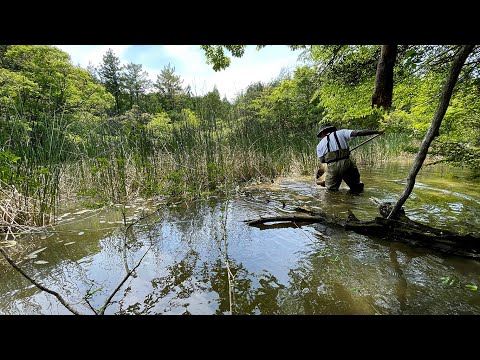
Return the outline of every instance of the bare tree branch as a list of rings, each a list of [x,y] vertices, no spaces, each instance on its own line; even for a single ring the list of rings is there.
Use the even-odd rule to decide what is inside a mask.
[[[133,273],[139,266],[146,255],[152,246],[151,244],[134,268],[128,272],[124,278],[117,287],[112,293],[101,308],[100,309],[98,315],[103,315],[107,307],[116,293],[118,292],[123,285]]]
[[[394,219],[398,216],[403,205],[411,193],[415,184],[416,176],[420,170],[426,157],[430,145],[434,138],[439,136],[439,129],[449,104],[453,91],[453,89],[457,81],[462,68],[468,56],[474,49],[475,45],[463,45],[460,49],[455,58],[448,77],[442,92],[437,109],[427,133],[426,133],[418,151],[412,168],[407,180],[407,184],[404,191],[388,216],[388,219]]]
[[[67,302],[61,295],[54,291],[47,288],[32,278],[21,269],[8,255],[4,250],[4,249],[0,247],[0,252],[11,266],[28,280],[34,285],[41,290],[51,294],[57,298],[59,302],[71,312],[76,315],[82,315]]]
[[[89,300],[85,297],[84,299],[88,306],[95,314],[96,315],[98,315],[98,311],[90,304]]]

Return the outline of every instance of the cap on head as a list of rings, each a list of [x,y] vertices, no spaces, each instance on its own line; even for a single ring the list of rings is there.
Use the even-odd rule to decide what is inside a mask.
[[[328,133],[337,130],[335,126],[329,123],[328,123],[321,125],[318,131],[317,136],[317,137],[321,137],[322,135],[322,133]]]

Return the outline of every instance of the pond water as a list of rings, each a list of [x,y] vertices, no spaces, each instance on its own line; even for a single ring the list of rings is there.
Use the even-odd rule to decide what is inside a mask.
[[[247,226],[244,221],[266,216],[286,215],[301,207],[342,217],[350,210],[360,219],[369,220],[379,215],[373,199],[395,202],[403,189],[411,164],[390,163],[371,166],[359,165],[365,188],[362,194],[351,194],[343,183],[339,192],[332,193],[315,184],[313,177],[279,178],[272,183],[255,185],[224,198],[213,198],[206,202],[184,203],[169,205],[139,202],[125,208],[127,225],[149,213],[125,231],[121,207],[99,210],[77,209],[63,215],[53,231],[17,238],[17,245],[6,249],[30,276],[61,295],[81,313],[94,314],[83,298],[95,309],[100,309],[129,272],[138,265],[136,269],[115,294],[106,308],[105,314],[399,314],[480,314],[480,261],[440,253],[320,224],[279,223],[263,227]],[[404,206],[407,215],[414,220],[455,231],[480,233],[480,194],[478,184],[467,179],[461,170],[436,165],[421,169],[412,194]],[[71,314],[53,296],[38,289],[1,258],[0,263],[0,314]]]

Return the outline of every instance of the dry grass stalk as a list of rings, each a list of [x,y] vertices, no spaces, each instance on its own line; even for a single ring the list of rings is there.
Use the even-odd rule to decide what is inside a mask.
[[[15,186],[10,185],[0,180],[0,232],[7,233],[31,232],[50,223],[52,216],[50,215],[44,215],[40,216],[40,211],[36,210],[40,208],[37,200],[25,196],[18,191]]]

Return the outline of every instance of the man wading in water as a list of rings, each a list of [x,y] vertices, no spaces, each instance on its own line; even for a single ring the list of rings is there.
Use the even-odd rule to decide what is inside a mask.
[[[361,136],[365,136],[377,134],[383,134],[384,130],[353,130],[345,129],[337,130],[335,126],[327,123],[321,126],[316,136],[321,139],[317,146],[317,155],[321,163],[327,163],[327,168],[324,181],[318,181],[316,183],[326,187],[327,190],[337,191],[343,179],[352,192],[363,192],[364,184],[360,180],[360,174],[354,161],[350,157],[350,151],[348,147],[348,142],[352,137]],[[321,169],[317,173],[317,180],[320,176]]]

